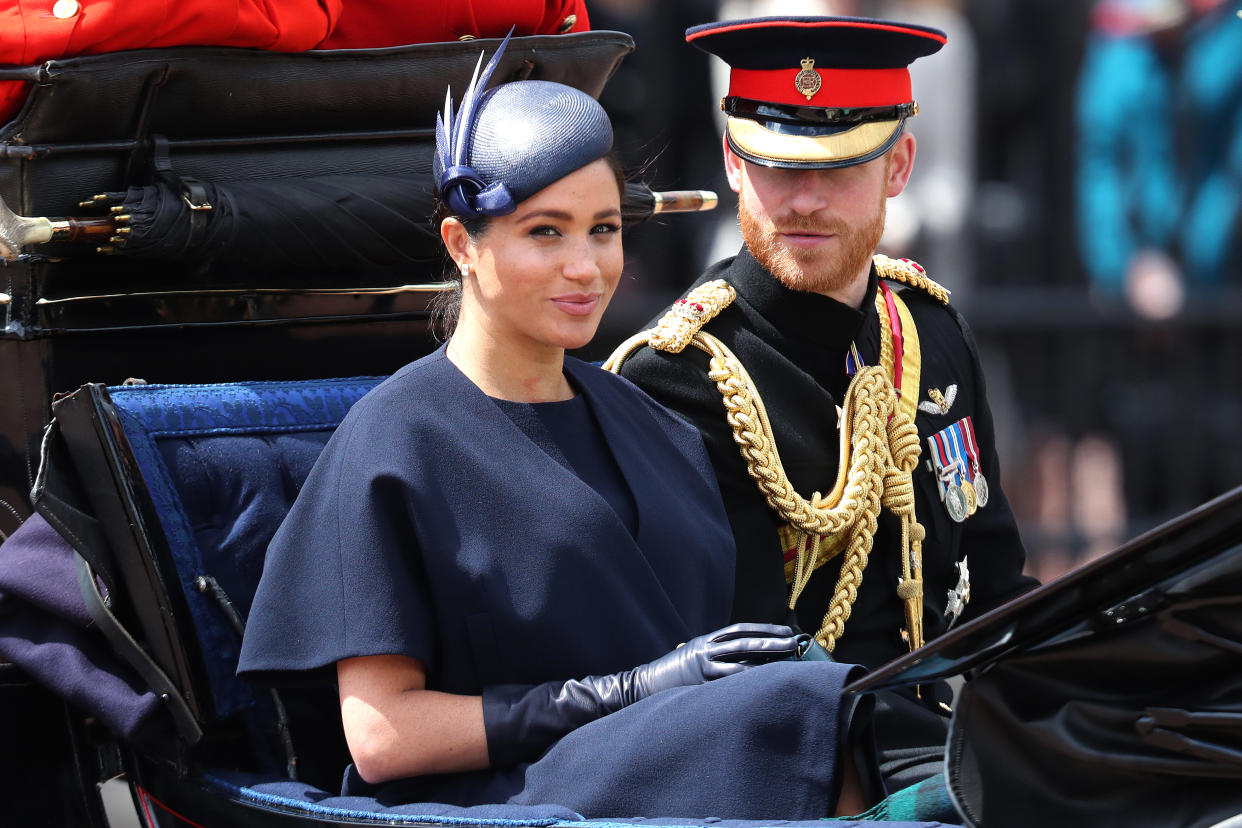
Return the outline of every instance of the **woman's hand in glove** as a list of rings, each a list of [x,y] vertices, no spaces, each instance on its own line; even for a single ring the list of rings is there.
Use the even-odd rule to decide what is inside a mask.
[[[796,636],[789,627],[764,624],[736,624],[696,638],[649,663],[619,673],[529,686],[506,685],[486,688],[483,694],[484,721],[491,764],[493,768],[537,757],[544,749],[572,730],[664,690],[713,681],[764,663],[795,657],[804,636]]]
[[[655,660],[625,673],[627,704],[640,700],[662,690],[707,682],[743,671],[749,667],[794,657],[798,653],[799,639],[789,627],[769,624],[739,623],[696,638]]]

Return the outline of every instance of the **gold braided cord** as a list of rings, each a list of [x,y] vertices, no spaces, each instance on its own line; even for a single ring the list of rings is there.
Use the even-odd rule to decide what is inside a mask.
[[[950,297],[950,291],[927,276],[923,267],[909,259],[894,259],[877,253],[872,259],[879,278],[896,281],[926,292],[942,304],[948,305]]]
[[[846,394],[839,440],[842,460],[833,489],[825,495],[815,491],[809,500],[799,496],[784,471],[765,408],[749,375],[733,354],[714,336],[700,332],[691,343],[711,356],[709,375],[722,395],[728,421],[751,474],[769,504],[783,520],[810,536],[800,545],[790,595],[790,608],[794,607],[820,560],[822,546],[837,547],[843,535],[847,540],[840,576],[816,639],[832,652],[852,611],[872,547],[880,509],[886,506],[901,519],[903,576],[897,590],[906,606],[906,636],[912,649],[922,644],[921,542],[924,534],[914,517],[914,491],[911,475],[919,456],[918,430],[900,407],[898,397],[882,367],[865,367],[856,374]]]
[[[848,539],[841,574],[816,639],[831,653],[850,615],[870,553],[881,507],[888,507],[902,522],[902,577],[897,590],[906,606],[906,637],[912,650],[922,644],[922,585],[920,559],[923,530],[914,517],[914,492],[911,475],[919,456],[918,430],[900,407],[898,397],[885,371],[877,365],[860,369],[851,382],[844,401],[840,440],[841,465],[832,491],[825,495],[815,492],[809,501],[798,495],[784,471],[765,407],[751,378],[735,355],[715,336],[699,330],[689,343],[710,356],[709,378],[716,383],[726,409],[726,417],[749,470],[769,504],[781,518],[808,535],[810,543],[800,545],[794,580],[791,586],[790,607],[794,607],[818,562],[821,545],[834,546],[843,535]],[[618,371],[627,356],[650,339],[647,331],[624,342],[605,363],[607,370]]]
[[[852,379],[844,401],[839,437],[841,462],[833,489],[825,495],[814,491],[809,500],[801,497],[786,476],[764,404],[754,383],[739,360],[722,341],[700,328],[734,298],[713,288],[711,307],[687,327],[677,318],[676,351],[691,345],[710,355],[708,375],[720,392],[729,424],[748,469],[770,507],[800,535],[792,574],[789,607],[793,608],[814,571],[845,549],[841,572],[816,640],[830,652],[843,634],[858,593],[869,558],[881,508],[888,508],[901,522],[902,575],[896,589],[905,609],[904,637],[911,651],[923,644],[923,601],[921,554],[925,531],[915,518],[912,473],[917,464],[920,449],[917,429],[892,384],[894,358],[891,327],[885,312],[880,312],[881,343],[880,366],[861,367]],[[626,359],[642,345],[657,346],[656,328],[628,338],[603,365],[606,369],[617,373]]]

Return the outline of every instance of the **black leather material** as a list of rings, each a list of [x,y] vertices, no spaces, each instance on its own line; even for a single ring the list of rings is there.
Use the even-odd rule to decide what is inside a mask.
[[[799,638],[787,627],[763,624],[736,624],[692,640],[652,662],[621,673],[532,686],[504,685],[485,689],[483,696],[484,722],[492,767],[501,767],[536,758],[553,742],[580,726],[666,689],[700,684],[743,671],[751,666],[796,657],[800,653]]]
[[[922,684],[956,674],[967,678],[954,705],[944,769],[952,798],[964,819],[975,828],[1031,828],[1048,825],[1209,827],[1242,811],[1242,560],[1242,488],[1238,488],[1130,541],[1114,551],[1002,605],[850,684],[847,693]]]
[[[46,62],[23,110],[0,134],[0,138],[29,144],[121,141],[150,133],[185,139],[284,135],[432,127],[448,86],[464,91],[481,52],[493,53],[501,41],[488,39],[463,42],[428,43],[382,49],[279,53],[223,47],[189,47],[121,52]],[[497,83],[525,77],[563,83],[597,96],[624,56],[634,49],[630,36],[618,32],[596,31],[571,34],[512,38],[496,74]]]
[[[1242,546],[1236,546],[1185,573],[1167,578],[1122,606],[1087,618],[1056,641],[1000,659],[966,683],[955,710],[947,755],[949,790],[970,825],[1022,828],[1053,824],[1106,826],[1210,826],[1242,811]]]

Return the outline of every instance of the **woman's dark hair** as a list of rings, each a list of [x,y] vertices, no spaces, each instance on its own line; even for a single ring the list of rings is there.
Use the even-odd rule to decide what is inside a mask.
[[[462,284],[461,275],[452,259],[445,250],[442,276],[446,286],[435,296],[431,304],[429,326],[437,340],[444,341],[451,337],[456,327],[460,312],[462,297]],[[614,174],[620,195],[624,198],[627,178],[616,150],[611,150],[598,160],[605,160]],[[471,240],[477,242],[485,236],[490,226],[491,218],[483,216],[461,222]],[[456,214],[437,192],[432,217],[433,225],[437,233],[443,220]]]

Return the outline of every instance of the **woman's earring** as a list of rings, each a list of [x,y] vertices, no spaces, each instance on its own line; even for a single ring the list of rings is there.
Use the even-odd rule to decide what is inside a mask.
[[[470,267],[468,263],[462,263],[459,268],[461,276],[464,278],[469,278]]]

